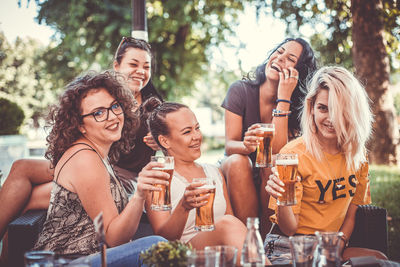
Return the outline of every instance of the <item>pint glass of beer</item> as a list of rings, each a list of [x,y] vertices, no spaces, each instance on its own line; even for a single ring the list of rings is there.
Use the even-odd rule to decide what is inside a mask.
[[[161,211],[172,210],[171,201],[171,192],[170,187],[174,169],[174,158],[170,156],[151,156],[151,162],[157,162],[165,164],[163,167],[157,167],[152,169],[156,170],[160,170],[169,174],[168,182],[170,183],[167,185],[161,185],[157,184],[156,186],[162,189],[161,191],[152,191],[152,198],[151,209]]]
[[[272,167],[272,143],[274,136],[275,133],[275,129],[274,124],[270,123],[259,123],[260,127],[257,130],[257,134],[255,134],[259,137],[263,137],[263,140],[260,141],[257,147],[256,166],[257,167]]]
[[[193,178],[192,183],[202,183],[204,184],[196,189],[204,189],[204,191],[198,196],[202,196],[206,194],[210,194],[206,205],[196,208],[195,229],[198,231],[213,231],[215,227],[214,224],[214,218],[213,207],[215,196],[216,187],[214,179],[210,178]]]
[[[298,162],[298,154],[277,154],[275,163],[280,178],[284,184],[284,188],[285,192],[281,192],[282,196],[277,198],[277,204],[283,206],[295,205],[297,202],[295,194],[295,185],[297,180]]]

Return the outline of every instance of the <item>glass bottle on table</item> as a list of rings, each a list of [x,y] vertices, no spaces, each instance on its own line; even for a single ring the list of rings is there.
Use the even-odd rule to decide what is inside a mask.
[[[247,217],[247,232],[244,244],[242,249],[242,253],[240,262],[241,266],[246,267],[254,266],[257,267],[263,267],[265,264],[265,253],[262,240],[259,231],[259,219],[255,217]]]

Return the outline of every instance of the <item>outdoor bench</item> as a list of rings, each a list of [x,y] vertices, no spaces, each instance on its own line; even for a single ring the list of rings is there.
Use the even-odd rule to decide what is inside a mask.
[[[47,210],[30,210],[10,223],[8,229],[8,265],[15,267],[24,266],[23,257],[24,253],[32,249],[44,224]],[[136,239],[154,234],[146,214],[144,212],[143,214],[137,230],[133,238]]]

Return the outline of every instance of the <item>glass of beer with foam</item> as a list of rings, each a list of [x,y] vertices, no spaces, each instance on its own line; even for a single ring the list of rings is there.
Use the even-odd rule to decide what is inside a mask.
[[[283,206],[295,205],[297,202],[295,194],[295,185],[297,180],[298,164],[298,154],[277,154],[275,164],[280,178],[284,184],[284,188],[285,192],[281,192],[282,196],[277,198],[277,204]]]
[[[215,180],[211,178],[193,178],[191,183],[202,183],[202,185],[195,189],[204,189],[203,192],[198,195],[200,197],[206,195],[204,194],[209,194],[208,202],[203,206],[196,208],[195,227],[196,231],[212,231],[215,229],[214,222],[214,216],[213,207],[215,196],[216,189]]]
[[[162,167],[156,167],[152,169],[156,170],[160,170],[169,174],[168,182],[170,183],[167,185],[163,185],[157,184],[154,185],[162,189],[161,191],[152,191],[152,198],[151,209],[161,211],[172,210],[171,201],[171,182],[173,174],[174,168],[174,158],[170,156],[151,156],[151,162],[163,163],[165,165]]]
[[[270,123],[259,123],[260,127],[257,130],[256,136],[259,137],[263,137],[263,138],[258,144],[257,149],[256,160],[256,164],[255,162],[256,167],[272,167],[272,144],[275,132],[275,129],[274,124]]]

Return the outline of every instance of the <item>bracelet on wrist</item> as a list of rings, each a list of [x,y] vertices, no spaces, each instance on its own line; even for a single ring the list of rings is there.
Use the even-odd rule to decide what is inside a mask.
[[[339,236],[342,241],[344,242],[344,246],[347,247],[348,246],[348,242],[349,242],[347,237],[342,231],[342,235]]]
[[[284,99],[278,99],[275,101],[276,103],[283,102],[287,103],[292,104],[292,101]]]
[[[274,109],[273,108],[272,115],[274,117],[289,117],[291,113],[290,109],[289,111],[285,111]]]

